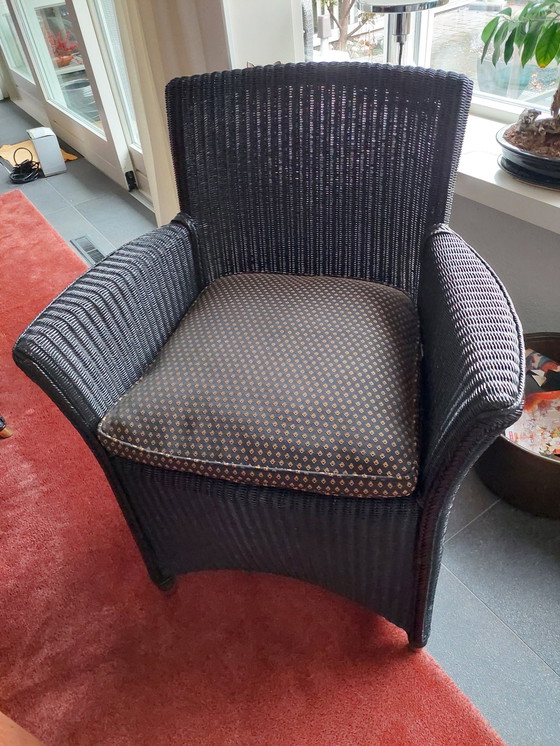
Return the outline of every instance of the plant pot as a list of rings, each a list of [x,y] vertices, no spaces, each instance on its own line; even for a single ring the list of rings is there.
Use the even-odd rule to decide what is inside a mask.
[[[560,189],[560,158],[556,158],[534,154],[528,151],[521,149],[510,143],[504,138],[504,134],[510,125],[506,125],[497,133],[496,138],[502,149],[502,155],[498,162],[502,169],[519,179],[542,186],[546,186],[550,188]]]
[[[55,62],[58,68],[59,67],[63,67],[68,66],[73,59],[73,55],[64,55],[55,58]]]
[[[82,79],[70,80],[62,85],[63,94],[69,109],[80,116],[84,117],[88,121],[93,122],[99,119],[99,115],[94,96],[91,86],[87,79],[83,78]]]
[[[560,459],[540,455],[511,441],[504,435],[500,435],[481,457],[477,463],[475,468],[483,483],[499,497],[519,508],[536,515],[560,519]],[[556,361],[560,361],[560,333],[534,333],[524,335],[526,346],[536,350]]]

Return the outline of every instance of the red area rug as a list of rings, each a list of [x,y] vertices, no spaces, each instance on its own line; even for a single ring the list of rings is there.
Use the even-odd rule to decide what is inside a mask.
[[[278,577],[234,572],[203,572],[180,578],[177,593],[167,598],[152,586],[101,470],[77,434],[50,402],[11,362],[10,349],[18,333],[61,289],[85,269],[83,264],[19,191],[0,196],[0,264],[3,283],[0,410],[16,434],[0,443],[2,469],[0,570],[0,710],[51,746],[139,746],[206,745],[321,746],[366,745],[395,746],[495,746],[502,743],[476,710],[426,652],[409,653],[403,631],[352,603],[306,583]]]

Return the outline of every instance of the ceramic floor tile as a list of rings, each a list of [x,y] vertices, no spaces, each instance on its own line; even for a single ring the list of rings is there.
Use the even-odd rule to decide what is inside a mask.
[[[48,215],[47,219],[59,233],[68,243],[71,240],[85,235],[89,237],[102,254],[106,255],[115,250],[115,246],[110,243],[103,235],[72,207],[68,206],[66,208]]]
[[[29,139],[26,131],[27,127],[24,123],[11,117],[6,117],[0,121],[0,145],[11,145]]]
[[[0,159],[0,193],[4,193],[9,191],[14,188],[18,188],[10,181],[9,176],[10,170],[6,162]]]
[[[8,99],[4,99],[0,101],[0,120],[4,119],[7,116],[11,114],[15,106],[12,101]]]
[[[467,475],[456,496],[450,514],[446,535],[446,540],[448,540],[497,502],[496,496],[484,486],[473,469]]]
[[[27,130],[41,125],[35,120],[13,104],[7,107],[3,105],[7,102],[0,102],[0,145],[13,144],[29,139]]]
[[[15,189],[20,189],[23,193],[44,216],[48,216],[52,213],[60,210],[68,206],[67,201],[49,183],[48,179],[40,178],[26,184],[14,184],[9,179],[7,169],[3,166],[0,170],[0,194]]]
[[[125,191],[82,157],[76,160],[67,162],[67,172],[49,177],[51,185],[71,204],[75,205],[111,194]]]
[[[560,522],[551,519],[536,517],[512,507],[502,500],[445,544],[444,561],[451,571],[539,655],[560,674]]]
[[[560,678],[451,573],[443,566],[437,590],[431,635],[427,649],[464,693],[468,696],[509,746],[557,746],[560,742]]]
[[[36,123],[36,121],[22,109],[9,99],[4,99],[0,101],[0,120],[10,117],[19,118],[23,121]]]
[[[89,221],[114,245],[119,246],[139,236],[152,230],[157,226],[153,213],[128,194],[124,193],[100,197],[80,204],[76,206],[80,213]]]

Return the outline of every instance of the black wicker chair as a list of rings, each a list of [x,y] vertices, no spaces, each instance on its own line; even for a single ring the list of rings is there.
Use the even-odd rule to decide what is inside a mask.
[[[426,644],[446,524],[453,496],[468,469],[499,432],[519,416],[522,399],[522,342],[519,324],[506,292],[488,265],[446,225],[471,92],[471,81],[456,73],[355,63],[308,64],[254,68],[173,80],[167,90],[170,135],[182,212],[174,221],[126,245],[75,281],[24,331],[13,351],[17,364],[46,391],[78,429],[103,466],[154,582],[165,590],[179,573],[206,569],[233,568],[282,574],[315,583],[367,606],[406,630],[413,648]],[[365,418],[384,445],[378,461],[352,453],[354,413],[337,409],[339,452],[311,454],[313,433],[298,429],[303,454],[278,429],[278,422],[293,430],[295,406],[273,402],[277,442],[270,448],[268,425],[239,423],[238,399],[268,401],[271,389],[253,376],[248,387],[235,379],[235,364],[246,373],[264,362],[252,358],[251,338],[265,329],[260,351],[269,350],[274,390],[313,397],[316,384],[344,399],[349,391],[364,390]],[[214,432],[247,439],[244,454],[263,451],[252,464],[232,463],[228,444],[212,443],[220,458],[188,456],[181,450],[197,426],[197,417]],[[380,348],[375,329],[352,345],[349,369],[332,371],[356,326],[356,313],[369,326],[374,288],[384,302],[400,307]],[[309,383],[300,367],[292,379],[282,373],[286,355],[304,355],[310,337],[326,341],[327,351]],[[213,363],[197,365],[196,351],[233,362],[234,370],[213,399],[206,388],[217,374]],[[176,392],[175,374],[195,380],[188,395],[199,409],[185,413],[165,388],[165,381]],[[401,383],[406,406],[385,401],[381,424],[371,403]],[[304,311],[289,318],[296,329],[283,328],[282,304],[296,304],[303,297]],[[224,306],[242,315],[219,326]],[[191,331],[176,345],[187,310]],[[339,474],[332,475],[320,459],[336,461]],[[280,472],[262,463],[281,456]],[[408,344],[408,358],[399,358],[400,342]],[[369,443],[369,425],[359,436]],[[387,367],[386,356],[398,357]]]

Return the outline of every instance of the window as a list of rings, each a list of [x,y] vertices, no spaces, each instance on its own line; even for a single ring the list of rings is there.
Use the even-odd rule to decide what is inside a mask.
[[[118,91],[118,100],[122,109],[123,117],[129,132],[129,142],[141,151],[140,140],[135,113],[132,101],[132,95],[116,13],[115,0],[95,0],[94,5],[96,9],[100,24],[100,29],[104,39],[105,48],[110,59],[109,63]]]
[[[507,66],[500,60],[495,67],[491,61],[491,54],[481,63],[483,44],[480,38],[483,28],[498,11],[510,5],[515,16],[526,4],[526,0],[518,2],[507,2],[503,0],[452,0],[449,4],[433,11],[429,22],[433,23],[430,66],[465,73],[475,82],[475,91],[485,96],[522,103],[526,106],[549,108],[557,85],[558,65],[552,64],[541,70],[533,59],[522,69],[517,49]]]
[[[494,67],[489,56],[481,63],[483,44],[480,37],[483,28],[498,11],[510,5],[515,16],[526,4],[527,0],[451,0],[448,4],[430,11],[414,13],[409,42],[414,59],[427,66],[464,73],[474,81],[476,94],[482,99],[501,105],[515,103],[525,106],[549,108],[558,80],[558,64],[552,64],[541,70],[534,60],[522,68],[517,50],[507,66],[501,60]],[[314,59],[351,59],[365,61],[385,61],[392,42],[391,35],[387,34],[387,16],[361,13],[358,0],[339,0],[332,2],[313,0],[315,26]]]
[[[13,71],[32,82],[32,76],[28,65],[18,36],[11,16],[7,5],[6,0],[0,0],[0,42],[8,67]]]
[[[103,132],[103,126],[100,120],[98,106],[84,65],[78,37],[75,31],[73,20],[64,0],[18,0],[15,6],[18,10],[23,32],[27,38],[36,69],[45,89],[47,100],[69,112],[81,122],[89,123]]]
[[[313,0],[313,15],[315,23],[314,48],[313,60],[321,61],[351,59],[357,61],[383,62],[385,58],[384,51],[384,41],[386,33],[386,20],[382,14],[363,13],[358,9],[356,0],[337,0],[333,2]]]

